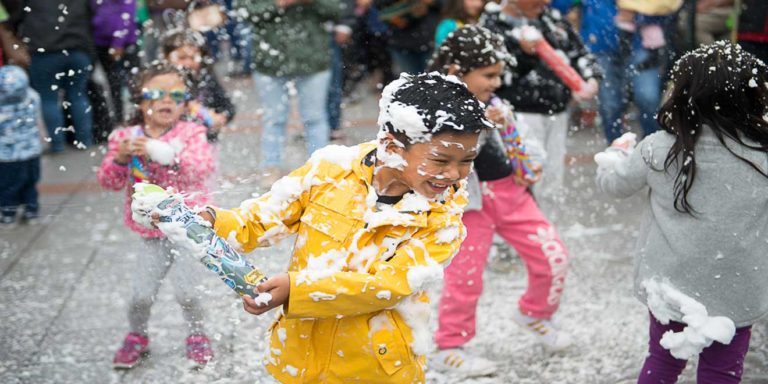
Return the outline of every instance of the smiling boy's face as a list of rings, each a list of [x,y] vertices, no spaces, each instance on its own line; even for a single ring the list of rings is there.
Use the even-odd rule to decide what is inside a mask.
[[[429,142],[412,144],[405,148],[395,146],[389,148],[398,153],[407,163],[400,172],[398,176],[399,182],[388,191],[387,195],[396,195],[403,194],[411,190],[429,198],[434,198],[445,191],[450,187],[468,176],[472,168],[473,161],[477,155],[477,146],[479,133],[466,133],[458,134],[450,132],[435,134]]]

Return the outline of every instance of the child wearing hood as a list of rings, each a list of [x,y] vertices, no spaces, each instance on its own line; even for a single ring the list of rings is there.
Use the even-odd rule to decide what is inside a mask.
[[[39,213],[38,194],[36,187],[40,177],[40,158],[42,151],[42,145],[38,122],[40,114],[40,96],[29,86],[29,79],[24,70],[17,66],[9,65],[0,67],[0,174],[4,176],[0,177],[0,228],[10,228],[15,226],[17,214],[21,205],[25,206],[21,219],[28,223],[36,222]]]

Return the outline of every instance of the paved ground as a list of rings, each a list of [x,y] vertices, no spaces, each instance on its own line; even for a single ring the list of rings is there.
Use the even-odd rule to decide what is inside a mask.
[[[43,182],[40,187],[44,219],[41,225],[0,232],[0,383],[143,383],[166,382],[270,383],[260,364],[270,314],[258,319],[243,312],[235,295],[216,279],[201,270],[199,293],[206,299],[208,333],[214,340],[216,359],[203,371],[190,370],[184,358],[185,327],[171,288],[163,286],[150,321],[151,357],[132,371],[114,371],[110,361],[127,328],[126,306],[130,291],[130,272],[135,256],[125,249],[138,239],[121,224],[123,194],[102,191],[95,182],[94,171],[102,157],[102,149],[43,158]],[[631,295],[631,260],[628,254],[637,231],[638,213],[642,208],[640,196],[620,203],[595,193],[591,155],[603,146],[602,136],[593,129],[574,130],[569,137],[568,198],[559,211],[557,226],[571,252],[572,266],[558,321],[575,336],[576,346],[555,356],[545,352],[511,322],[508,315],[514,309],[525,282],[525,271],[515,264],[511,273],[487,272],[486,289],[478,310],[480,334],[467,347],[503,363],[500,375],[470,382],[482,383],[630,383],[637,374],[646,350],[647,313]],[[258,156],[259,111],[250,80],[228,81],[240,110],[234,126],[221,137],[221,186],[216,192],[217,204],[231,206],[259,191]],[[345,110],[346,132],[350,144],[374,137],[377,97],[368,95]],[[753,351],[748,354],[746,383],[768,383],[768,347],[762,325],[753,339]],[[250,259],[269,274],[283,270],[290,247],[286,244],[253,253]],[[293,138],[287,146],[289,168],[299,165],[306,158],[295,122],[292,126]],[[428,372],[429,383],[459,382],[454,378]],[[694,383],[695,368],[691,363],[682,382]]]

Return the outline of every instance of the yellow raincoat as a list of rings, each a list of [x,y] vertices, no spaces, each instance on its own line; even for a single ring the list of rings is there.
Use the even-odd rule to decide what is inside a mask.
[[[291,283],[289,301],[272,327],[270,348],[265,359],[266,369],[280,381],[286,383],[424,383],[425,354],[432,338],[428,330],[429,301],[423,291],[425,283],[442,278],[442,265],[456,253],[466,233],[460,219],[466,196],[463,186],[451,188],[436,202],[409,192],[395,205],[379,204],[372,186],[375,141],[352,147],[330,146],[316,152],[306,164],[275,184],[270,192],[258,198],[243,202],[237,210],[216,210],[215,230],[218,234],[249,251],[293,234],[298,234],[288,269]]]

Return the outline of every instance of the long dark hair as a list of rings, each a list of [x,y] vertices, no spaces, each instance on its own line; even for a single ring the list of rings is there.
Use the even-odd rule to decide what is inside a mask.
[[[429,71],[437,71],[443,73],[447,73],[451,65],[457,65],[459,75],[464,75],[476,69],[486,67],[500,62],[504,62],[512,66],[516,63],[514,59],[507,50],[502,37],[485,28],[474,25],[469,25],[451,32],[433,55],[429,64]]]
[[[736,157],[747,163],[763,176],[768,177],[768,173],[729,148],[724,141],[726,137],[749,149],[768,152],[768,123],[765,119],[768,112],[768,69],[764,63],[736,45],[725,41],[721,41],[710,45],[702,46],[679,59],[672,70],[672,88],[667,101],[660,107],[657,120],[663,130],[675,136],[675,141],[668,153],[664,165],[665,173],[674,167],[678,168],[674,186],[675,201],[674,206],[677,211],[693,215],[695,211],[687,199],[696,175],[696,160],[694,149],[704,125],[709,127],[723,146]],[[758,144],[748,144],[745,139],[750,141]]]
[[[134,108],[134,112],[132,116],[129,120],[129,125],[139,125],[144,124],[143,114],[139,106],[143,100],[143,86],[153,78],[157,76],[168,74],[176,74],[182,79],[188,91],[191,89],[188,77],[185,71],[170,64],[166,61],[157,60],[147,64],[133,80],[131,84],[130,100]]]

